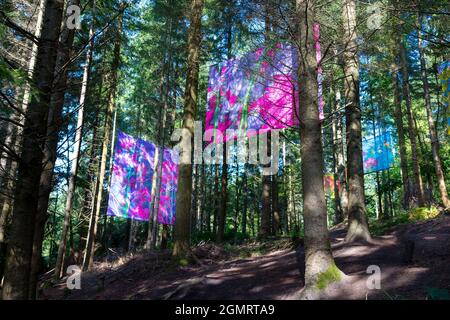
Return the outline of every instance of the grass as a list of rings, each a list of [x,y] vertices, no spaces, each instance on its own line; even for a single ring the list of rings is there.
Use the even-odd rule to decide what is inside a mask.
[[[401,224],[410,223],[431,219],[437,217],[439,214],[439,210],[433,206],[429,208],[425,207],[414,208],[408,211],[403,211],[399,214],[390,219],[384,221],[376,220],[369,222],[369,227],[372,235],[379,236],[385,234],[389,230],[394,227]]]

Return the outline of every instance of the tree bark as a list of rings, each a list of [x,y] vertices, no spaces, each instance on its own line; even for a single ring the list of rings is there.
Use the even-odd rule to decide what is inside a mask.
[[[317,281],[320,275],[335,267],[334,259],[331,252],[327,226],[327,209],[325,199],[324,188],[322,134],[321,122],[319,118],[318,103],[317,63],[315,55],[315,45],[313,35],[313,28],[315,0],[297,0],[296,5],[298,20],[298,27],[299,59],[298,79],[302,82],[299,88],[299,101],[303,102],[299,112],[300,125],[302,181],[304,201],[305,240],[305,289],[302,297],[307,298],[310,290],[317,290]]]
[[[261,179],[262,183],[261,206],[261,221],[259,231],[259,237],[264,238],[268,236],[271,232],[271,225],[270,227],[271,219],[271,175],[262,175]],[[271,31],[271,16],[270,4],[268,0],[264,1],[265,19],[265,28],[264,32],[265,44],[269,46],[269,39]],[[267,154],[271,159],[271,133],[270,130],[267,134]]]
[[[165,23],[168,31],[164,36],[164,42],[168,50],[167,58],[164,54],[160,86],[160,95],[162,104],[159,113],[159,122],[162,124],[159,129],[157,135],[157,141],[160,146],[160,150],[158,158],[158,164],[155,165],[156,171],[156,182],[154,191],[155,193],[154,201],[151,206],[151,212],[150,216],[152,221],[149,225],[147,240],[145,247],[148,249],[152,249],[156,248],[157,233],[158,227],[158,221],[157,217],[159,209],[160,193],[162,178],[162,167],[164,160],[164,155],[167,121],[167,114],[169,106],[168,101],[170,90],[170,79],[172,54],[171,53],[171,44],[173,24],[173,19],[169,18]]]
[[[340,102],[341,98],[339,90],[335,88],[334,96],[335,94],[335,102],[332,106],[333,116],[332,122],[333,142],[333,154],[334,172],[335,214],[334,224],[338,224],[344,221],[346,205],[347,200],[345,172],[344,155],[342,133],[342,126],[340,106]]]
[[[361,113],[359,97],[359,62],[357,53],[356,32],[356,0],[343,0],[344,41],[346,48],[344,55],[345,96],[346,112],[347,156],[347,164],[349,195],[348,200],[348,231],[346,237],[346,241],[353,241],[359,239],[370,241],[371,237],[369,232],[366,213],[364,187],[363,157],[362,152]]]
[[[216,241],[221,244],[224,240],[224,235],[226,223],[227,205],[227,196],[228,176],[227,151],[227,144],[225,141],[223,144],[223,160],[221,178],[221,200],[219,206],[218,218],[217,223],[217,230]],[[223,134],[225,138],[225,133],[223,133]]]
[[[176,203],[176,214],[173,255],[175,257],[185,257],[188,253],[190,249],[190,216],[189,218],[192,193],[192,152],[195,115],[197,106],[198,94],[199,61],[201,38],[201,20],[203,5],[203,0],[191,0],[190,5],[190,25],[188,33],[188,46],[187,75],[185,91],[185,97],[183,121],[183,130],[181,140],[182,149],[180,153],[180,157],[177,198]]]
[[[417,202],[420,208],[425,205],[423,185],[418,157],[418,151],[416,135],[415,133],[413,116],[411,106],[411,101],[409,81],[409,75],[407,65],[406,50],[403,42],[400,38],[398,42],[400,54],[400,60],[402,73],[403,89],[403,94],[406,106],[407,115],[408,121],[408,131],[411,144],[411,155],[412,159],[413,171],[415,183],[414,189],[417,197]]]
[[[85,67],[84,65],[82,84],[79,102],[77,122],[74,147],[74,158],[73,156],[65,207],[64,220],[61,237],[59,245],[58,252],[54,274],[54,279],[59,279],[62,273],[64,261],[63,260],[64,253],[66,250],[67,236],[68,228],[70,224],[73,205],[73,200],[75,191],[75,187],[79,164],[79,160],[81,149],[81,144],[83,129],[85,104],[87,92],[87,88],[93,52],[93,39],[94,31],[92,22],[89,33],[90,42],[86,54]]]
[[[169,234],[169,226],[167,225],[163,225],[162,228],[161,240],[160,249],[163,250],[167,249],[167,246]]]
[[[245,237],[247,233],[247,217],[248,201],[247,196],[248,192],[247,179],[247,173],[248,169],[247,164],[244,164],[243,181],[243,187],[242,185],[243,191],[243,205],[242,224],[242,233]]]
[[[267,237],[270,233],[270,215],[271,211],[270,204],[270,190],[271,185],[270,176],[262,175],[262,197],[261,202],[262,202],[260,219],[259,234],[259,238],[263,238]]]
[[[117,18],[117,26],[113,60],[111,67],[111,72],[109,82],[110,91],[109,93],[108,104],[105,117],[105,124],[103,136],[103,142],[99,172],[96,189],[97,189],[96,203],[91,213],[90,221],[85,253],[83,261],[83,271],[87,271],[92,267],[95,250],[95,242],[97,231],[97,226],[100,214],[102,200],[104,179],[105,175],[108,150],[112,125],[112,117],[116,104],[116,100],[118,77],[118,69],[120,65],[120,59],[123,28],[123,15],[127,5],[126,1],[122,1],[120,5],[120,12]]]
[[[1,162],[0,169],[4,170],[0,182],[0,271],[0,283],[3,276],[5,255],[6,253],[6,232],[10,223],[10,219],[14,198],[14,191],[16,183],[16,178],[18,162],[10,156],[0,154]],[[22,140],[22,128],[9,122],[6,132],[6,136],[4,144],[8,146],[18,154]],[[29,79],[33,79],[33,75],[36,63],[36,59],[38,47],[36,43],[32,43],[30,56],[28,58],[27,75]],[[41,1],[37,10],[38,10],[35,28],[34,36],[39,39],[41,35],[45,1]],[[24,85],[22,101],[20,110],[24,113],[26,113],[30,100],[31,84],[27,81]],[[24,125],[25,120],[22,114],[14,112],[12,116],[12,120]]]
[[[89,161],[87,167],[87,184],[84,190],[84,195],[81,213],[81,217],[82,221],[79,228],[79,235],[78,250],[79,264],[82,265],[83,253],[86,246],[87,235],[89,231],[89,220],[90,214],[93,208],[93,204],[95,200],[96,188],[96,184],[95,177],[98,170],[97,156],[100,152],[101,144],[99,140],[99,131],[98,129],[100,121],[100,112],[98,109],[102,102],[98,102],[95,118],[93,125],[92,139],[91,140],[89,154]],[[99,87],[98,96],[101,97],[103,92],[103,76],[101,76]]]
[[[418,48],[420,59],[421,71],[421,75],[423,86],[423,91],[427,116],[431,145],[434,166],[440,194],[443,203],[445,208],[450,208],[450,202],[448,197],[444,175],[441,160],[439,154],[439,143],[432,110],[428,79],[428,74],[426,65],[425,54],[422,41],[422,37],[420,29],[422,28],[422,18],[420,14],[418,14],[417,20],[419,28],[418,33]]]
[[[398,66],[394,66],[392,69],[392,79],[394,91],[394,97],[395,119],[397,130],[399,147],[400,159],[401,174],[403,190],[403,197],[402,206],[406,211],[409,207],[410,197],[411,193],[410,182],[409,178],[407,157],[406,148],[404,128],[403,121],[403,114],[401,102],[401,98],[399,90],[398,70]]]
[[[217,228],[219,209],[219,198],[217,197],[213,197],[214,209],[213,207],[214,212],[213,223],[213,229],[212,229],[214,237],[216,237],[217,233]],[[219,185],[220,187],[219,180],[219,166],[218,164],[214,164],[214,195],[220,194],[219,193]]]
[[[44,9],[43,17],[42,34],[38,45],[32,83],[37,90],[37,95],[32,96],[26,112],[26,118],[23,133],[23,138],[22,152],[19,164],[14,207],[12,216],[11,237],[8,244],[3,293],[3,300],[16,299],[27,299],[29,295],[30,277],[30,272],[35,222],[39,197],[40,176],[42,172],[43,144],[46,134],[47,117],[50,100],[56,62],[58,40],[63,13],[64,2],[60,0],[47,0]]]
[[[273,175],[272,176],[271,187],[272,209],[272,215],[273,219],[272,224],[272,233],[273,235],[277,235],[281,230],[280,231],[281,223],[281,219],[279,207],[279,203],[278,184],[278,178],[276,174],[275,174]]]
[[[61,118],[65,92],[67,87],[67,67],[71,57],[71,51],[74,39],[75,29],[70,29],[65,26],[61,34],[59,47],[55,70],[55,76],[48,114],[46,139],[43,152],[44,153],[42,165],[43,169],[40,179],[40,185],[37,216],[35,226],[31,266],[30,285],[30,299],[35,299],[38,273],[40,268],[42,244],[44,238],[45,226],[48,216],[48,207],[49,199],[52,188],[53,173],[57,155],[57,147],[60,128],[62,120]],[[72,0],[67,5],[79,5],[79,0]]]

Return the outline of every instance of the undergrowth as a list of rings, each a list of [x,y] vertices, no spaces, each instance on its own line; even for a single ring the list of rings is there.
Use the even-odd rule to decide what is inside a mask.
[[[387,220],[378,220],[370,221],[369,224],[370,230],[372,235],[383,235],[392,228],[398,225],[431,219],[437,217],[439,214],[439,210],[433,206],[429,208],[427,207],[421,207],[412,209],[408,211],[402,211],[397,215]]]

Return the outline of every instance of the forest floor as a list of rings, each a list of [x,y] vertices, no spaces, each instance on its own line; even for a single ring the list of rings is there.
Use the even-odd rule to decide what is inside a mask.
[[[302,244],[294,249],[291,239],[280,239],[261,243],[249,243],[237,246],[218,246],[211,243],[201,244],[193,249],[198,259],[196,263],[185,266],[177,265],[170,259],[170,251],[156,251],[118,257],[112,262],[96,262],[94,271],[81,274],[81,290],[67,290],[64,278],[57,286],[43,280],[40,286],[40,299],[207,299],[296,299],[303,286],[301,270],[303,255]],[[374,243],[344,243],[345,227],[335,227],[330,233],[333,253],[338,267],[348,276],[345,284],[328,291],[324,299],[450,299],[450,216],[441,216],[434,219],[395,226],[383,235],[374,237]],[[381,290],[367,290],[366,281],[370,275],[366,272],[369,265],[378,265],[381,270]]]

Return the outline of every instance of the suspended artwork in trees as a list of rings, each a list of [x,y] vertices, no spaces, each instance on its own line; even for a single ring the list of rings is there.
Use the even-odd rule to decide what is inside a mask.
[[[450,61],[446,61],[439,65],[438,70],[440,83],[442,90],[444,98],[443,103],[447,110],[447,132],[450,136]]]
[[[210,67],[207,99],[208,107],[206,114],[206,130],[214,130],[212,141],[218,143],[222,142],[222,133],[225,137],[224,141],[228,141],[236,137],[252,136],[275,129],[280,129],[298,126],[298,83],[297,79],[298,57],[297,49],[292,45],[285,43],[277,43],[272,46],[267,46],[248,53],[240,58],[230,59]],[[320,118],[323,119],[322,76],[322,69],[318,66],[319,98],[318,102],[319,106]],[[319,63],[321,58],[319,39],[319,25],[315,26],[314,33],[316,44],[316,57]],[[234,135],[228,135],[226,130],[234,130]]]
[[[135,220],[146,221],[150,220],[150,214],[153,203],[156,197],[152,197],[153,177],[157,163],[156,150],[157,147],[152,143],[141,139],[135,138],[122,132],[118,131],[117,144],[116,142],[109,197],[107,215],[126,218],[131,218]],[[174,224],[175,207],[171,201],[167,201],[166,190],[170,190],[171,198],[176,191],[176,176],[177,166],[176,157],[172,155],[173,151],[169,149],[165,149],[164,154],[168,158],[164,158],[163,165],[162,174],[161,193],[158,216],[159,222],[165,224]]]
[[[389,169],[393,165],[394,161],[394,147],[390,131],[385,133],[374,137],[364,138],[363,141],[363,153],[364,173],[369,173]]]
[[[335,175],[333,174],[324,174],[324,192],[330,196],[330,198],[334,198],[335,196]],[[341,185],[339,180],[336,181],[336,182],[338,190],[340,191],[341,189]]]
[[[175,221],[176,203],[176,198],[178,175],[178,169],[179,157],[178,153],[173,150],[169,149],[165,149],[164,151],[162,167],[160,195],[158,217],[158,223],[168,225],[173,225]]]

